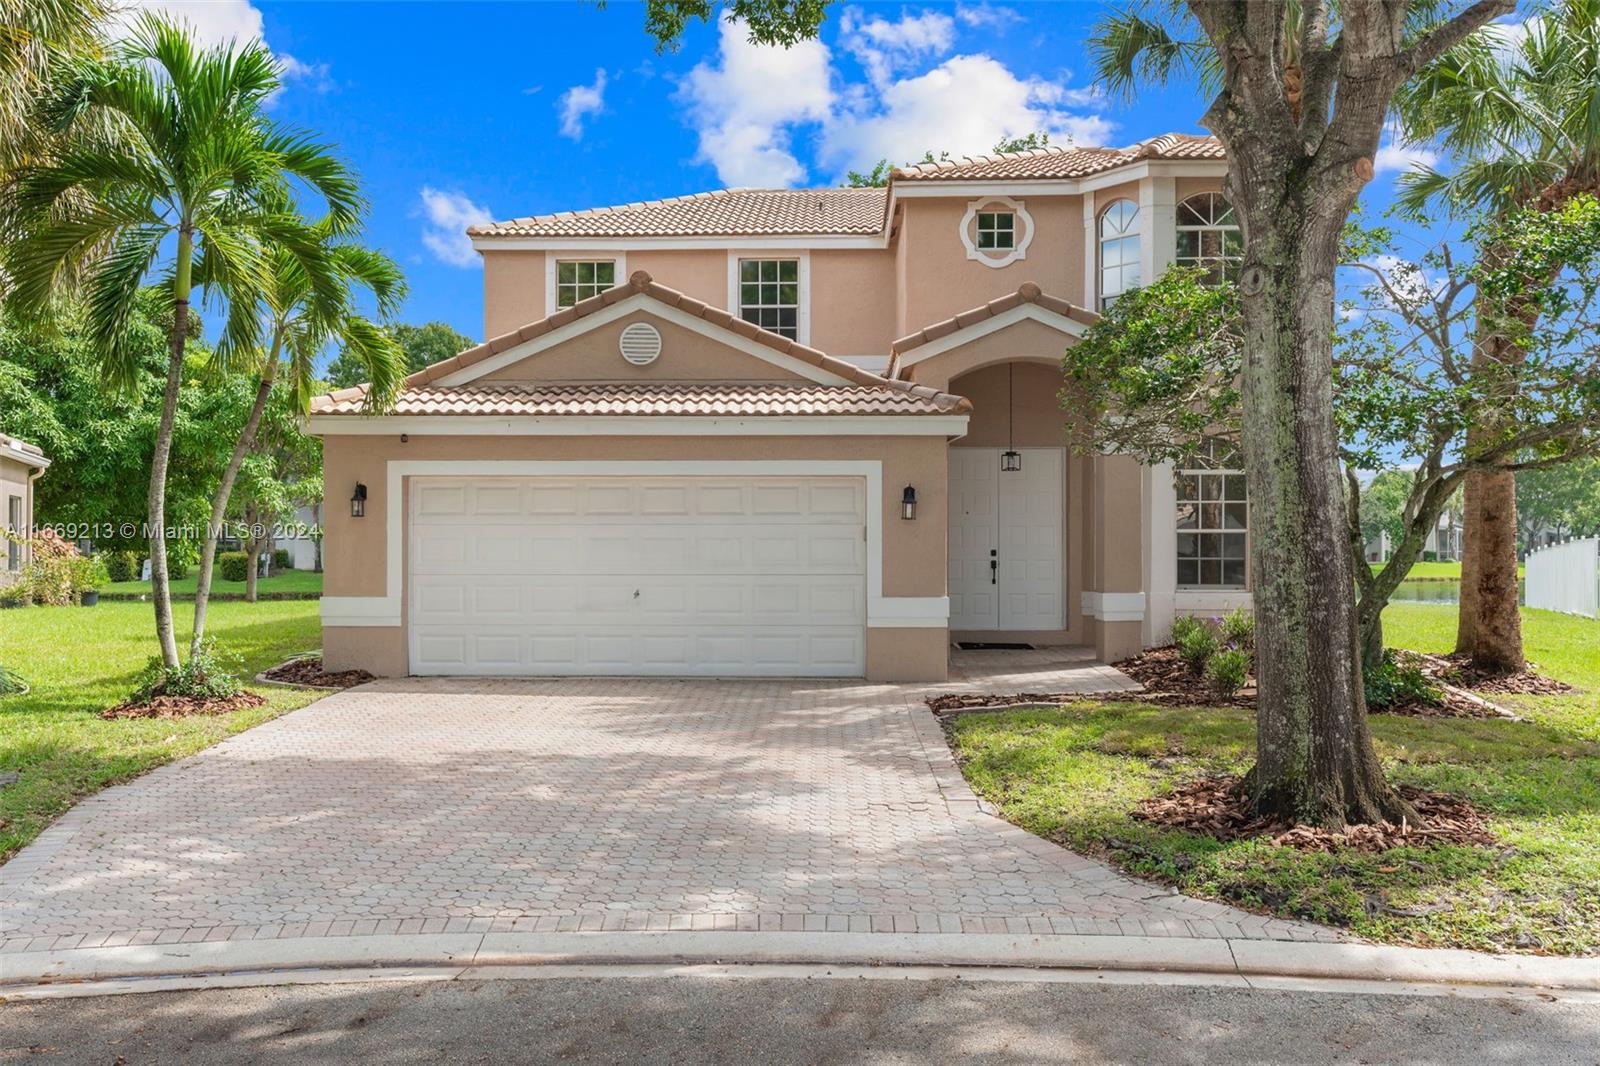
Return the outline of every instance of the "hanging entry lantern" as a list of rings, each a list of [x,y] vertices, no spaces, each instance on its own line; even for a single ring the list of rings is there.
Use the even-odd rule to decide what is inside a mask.
[[[1020,471],[1022,458],[1020,452],[1015,449],[1014,444],[1014,364],[1008,364],[1008,448],[1002,455],[1002,472],[1013,472]]]
[[[364,517],[365,505],[367,498],[367,487],[363,484],[358,482],[350,500],[350,511],[351,517],[356,518]]]

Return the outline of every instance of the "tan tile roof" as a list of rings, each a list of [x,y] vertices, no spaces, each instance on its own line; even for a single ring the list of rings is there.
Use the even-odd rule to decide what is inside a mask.
[[[0,450],[12,452],[14,459],[41,468],[49,465],[49,460],[45,458],[43,450],[38,446],[6,434],[0,433]]]
[[[1012,153],[970,157],[934,163],[924,163],[896,169],[893,177],[898,181],[1078,178],[1148,159],[1193,159],[1224,160],[1225,152],[1220,141],[1212,136],[1170,133],[1123,148],[1055,146]]]
[[[444,408],[411,409],[406,405],[421,401],[424,392],[448,404],[463,404],[468,394],[481,394],[490,403],[499,402],[500,385],[487,383],[445,387],[433,383],[474,364],[640,294],[788,356],[827,371],[859,387],[816,385],[813,391],[847,394],[829,402],[863,407],[864,413],[967,413],[973,408],[967,399],[902,381],[890,380],[759,327],[656,282],[645,271],[635,271],[628,282],[416,372],[407,378],[394,413],[509,413],[483,408],[476,399],[468,405],[471,409]],[[564,409],[528,413],[615,413],[712,414],[699,408],[713,401],[703,394],[709,386],[671,383],[649,401],[657,406],[641,413],[610,410],[579,411]],[[761,389],[782,391],[783,402],[803,400],[793,389],[810,387],[781,385],[745,386],[747,398],[736,402],[755,404],[749,414],[856,413],[830,407],[809,412],[788,410],[771,398],[761,399]],[[314,398],[310,407],[313,414],[357,414],[363,410],[367,387],[362,385]],[[553,402],[558,406],[597,402],[592,394],[580,401],[569,394],[555,399],[541,397],[540,404]],[[596,383],[563,388],[618,389],[620,384]],[[554,385],[536,387],[538,392],[558,388]],[[690,407],[681,410],[671,405],[680,401]],[[524,393],[535,387],[518,386]]]
[[[396,415],[579,416],[680,415],[716,417],[763,417],[770,416],[943,414],[968,409],[959,398],[926,390],[916,391],[887,386],[837,386],[764,382],[712,384],[694,382],[628,383],[556,383],[542,384],[497,382],[450,387],[430,385],[405,389],[392,412]],[[317,399],[314,414],[361,414],[366,389],[359,387]]]
[[[929,325],[914,333],[893,342],[891,352],[896,356],[965,328],[990,319],[1025,303],[1031,303],[1090,326],[1099,320],[1099,315],[1061,298],[1043,293],[1037,284],[1027,281],[1015,292],[1004,295],[977,307]]]
[[[726,189],[667,199],[512,219],[469,227],[468,234],[475,237],[650,237],[880,234],[884,229],[888,190],[881,188],[856,189],[833,188],[808,190]]]

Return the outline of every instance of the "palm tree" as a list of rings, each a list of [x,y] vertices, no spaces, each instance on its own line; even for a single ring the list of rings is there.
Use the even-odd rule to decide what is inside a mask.
[[[256,310],[269,281],[272,247],[294,257],[326,304],[336,303],[338,283],[322,235],[294,212],[291,181],[318,193],[334,226],[349,227],[362,207],[352,175],[328,148],[268,121],[261,109],[279,83],[279,70],[270,52],[260,43],[200,50],[177,24],[146,13],[109,59],[74,59],[45,110],[52,128],[68,138],[54,156],[20,172],[11,195],[21,234],[5,252],[13,304],[25,313],[42,314],[81,269],[85,276],[88,333],[109,388],[127,389],[138,371],[126,337],[139,289],[153,272],[171,301],[172,318],[163,405],[151,462],[147,509],[156,629],[163,661],[171,668],[179,663],[172,620],[165,533],[165,489],[194,289],[231,304],[220,347],[225,353],[254,349],[262,330]],[[206,267],[197,280],[197,259]]]
[[[0,173],[9,173],[38,147],[40,131],[36,123],[36,103],[50,92],[53,76],[70,56],[98,55],[102,44],[96,28],[106,15],[106,5],[98,0],[0,0]]]
[[[270,256],[270,278],[262,300],[268,321],[268,343],[258,356],[258,380],[254,402],[212,501],[211,517],[199,562],[191,651],[194,656],[202,647],[217,542],[239,470],[254,445],[259,426],[279,373],[286,369],[290,403],[295,411],[306,412],[315,383],[315,359],[330,342],[342,345],[345,355],[365,369],[370,383],[367,403],[378,410],[387,407],[406,371],[406,354],[390,334],[358,311],[357,299],[359,289],[371,294],[381,318],[395,313],[407,290],[400,269],[387,255],[333,238],[327,244],[327,259],[340,281],[336,299],[331,305],[316,290],[302,265],[286,250],[274,249]]]
[[[1414,208],[1439,201],[1458,213],[1487,215],[1489,222],[1479,255],[1488,266],[1502,265],[1512,253],[1493,236],[1493,224],[1521,211],[1555,212],[1578,194],[1600,194],[1600,0],[1563,0],[1524,22],[1520,39],[1480,32],[1427,68],[1396,100],[1405,135],[1414,141],[1435,141],[1462,161],[1448,173],[1425,165],[1402,177],[1402,203]],[[1515,477],[1508,469],[1470,473],[1465,486],[1463,578],[1458,616],[1457,650],[1488,669],[1519,670],[1524,666],[1516,576],[1517,527]],[[1480,293],[1476,304],[1477,330],[1471,370],[1484,389],[1504,390],[1505,368],[1520,365],[1527,355],[1521,342],[1538,318],[1534,299],[1513,297],[1492,300]],[[1500,429],[1487,421],[1468,433],[1468,453],[1492,440]],[[1529,278],[1528,293],[1547,285],[1552,278]]]

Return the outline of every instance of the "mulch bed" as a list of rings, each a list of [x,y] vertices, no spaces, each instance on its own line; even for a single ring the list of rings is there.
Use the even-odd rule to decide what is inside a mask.
[[[1141,702],[1173,706],[1221,706],[1254,707],[1256,690],[1253,676],[1233,697],[1221,697],[1204,677],[1193,672],[1181,658],[1175,645],[1169,645],[1152,649],[1131,658],[1116,662],[1112,666],[1143,685],[1146,691],[1128,696]]]
[[[261,677],[266,680],[321,688],[344,689],[375,680],[374,675],[364,670],[353,670],[333,672],[324,671],[321,656],[308,656],[289,660],[264,672]]]
[[[217,715],[258,706],[266,702],[265,696],[249,691],[243,691],[231,697],[209,700],[192,697],[159,695],[140,703],[127,702],[107,709],[100,713],[100,717],[107,720],[152,718],[169,719],[200,715]]]
[[[1514,673],[1496,673],[1479,670],[1472,665],[1469,657],[1462,655],[1435,655],[1412,653],[1408,656],[1433,680],[1485,694],[1510,695],[1538,695],[1559,694],[1572,691],[1572,686],[1556,679],[1539,674],[1530,669]]]
[[[1173,793],[1140,801],[1132,816],[1146,823],[1193,832],[1226,842],[1242,839],[1267,838],[1274,844],[1308,852],[1333,852],[1341,847],[1371,854],[1395,847],[1440,844],[1494,846],[1497,842],[1489,830],[1485,816],[1466,800],[1401,784],[1397,792],[1415,808],[1424,821],[1423,826],[1388,823],[1352,826],[1338,832],[1267,818],[1252,811],[1239,776],[1203,778],[1179,786]]]

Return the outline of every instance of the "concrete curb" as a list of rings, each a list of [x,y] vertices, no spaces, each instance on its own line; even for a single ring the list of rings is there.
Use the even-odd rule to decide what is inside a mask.
[[[0,957],[0,985],[20,989],[35,985],[128,978],[255,974],[261,984],[278,983],[273,974],[291,970],[367,970],[395,967],[441,968],[653,964],[822,964],[843,966],[1023,968],[1203,975],[1233,980],[1257,977],[1600,991],[1600,960],[1484,955],[1465,951],[1341,944],[1148,937],[1053,935],[640,931],[622,932],[425,934],[156,945],[11,953]]]

